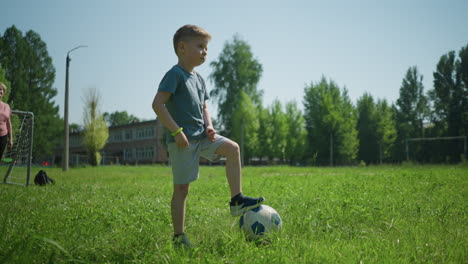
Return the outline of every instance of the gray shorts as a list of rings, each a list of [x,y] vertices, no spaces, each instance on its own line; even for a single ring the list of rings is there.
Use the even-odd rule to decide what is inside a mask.
[[[188,184],[198,179],[199,177],[199,162],[200,156],[212,161],[216,161],[221,157],[214,152],[224,143],[229,139],[219,135],[215,135],[215,140],[213,143],[207,138],[199,140],[189,141],[189,146],[183,149],[177,147],[175,143],[168,143],[169,159],[172,165],[173,179],[174,184]]]

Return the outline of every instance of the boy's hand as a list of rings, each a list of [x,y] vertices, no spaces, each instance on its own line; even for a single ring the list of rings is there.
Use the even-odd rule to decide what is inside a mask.
[[[209,140],[213,142],[215,141],[216,130],[211,126],[207,126],[209,127],[206,127],[206,134]]]
[[[175,136],[176,146],[179,148],[185,148],[189,146],[189,144],[188,140],[182,130],[180,133]]]

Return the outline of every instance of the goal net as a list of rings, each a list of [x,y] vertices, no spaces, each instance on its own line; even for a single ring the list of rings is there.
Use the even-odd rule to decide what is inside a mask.
[[[32,112],[17,111],[13,109],[11,119],[13,139],[13,146],[10,150],[7,145],[0,163],[0,174],[3,179],[3,183],[14,184],[25,186],[30,185],[30,180],[33,140],[34,116]]]
[[[454,136],[450,137],[439,137],[417,138],[410,138],[406,139],[405,147],[406,157],[406,161],[423,161],[432,163],[443,162],[457,162],[458,159],[463,160],[467,158],[468,151],[467,148],[467,136]]]

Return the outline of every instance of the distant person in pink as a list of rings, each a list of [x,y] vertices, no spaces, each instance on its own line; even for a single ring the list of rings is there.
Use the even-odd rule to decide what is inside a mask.
[[[11,122],[11,115],[12,113],[9,105],[2,101],[3,98],[6,93],[7,89],[6,85],[0,82],[0,160],[3,156],[4,152],[7,143],[10,150],[13,145],[13,140]]]

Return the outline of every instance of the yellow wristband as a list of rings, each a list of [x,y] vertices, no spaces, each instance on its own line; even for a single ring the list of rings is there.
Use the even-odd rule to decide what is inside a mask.
[[[183,127],[180,127],[179,129],[171,133],[171,136],[175,136],[179,134],[183,129]]]

